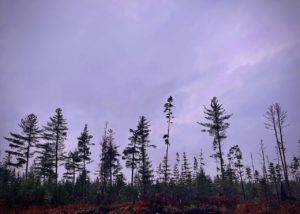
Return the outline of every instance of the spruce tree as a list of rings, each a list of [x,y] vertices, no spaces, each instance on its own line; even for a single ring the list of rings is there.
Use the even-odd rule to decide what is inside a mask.
[[[57,187],[58,179],[58,172],[59,162],[63,161],[64,159],[64,141],[66,140],[67,136],[67,131],[68,129],[66,125],[67,125],[66,119],[63,117],[62,110],[61,108],[57,108],[55,111],[55,115],[52,117],[50,117],[50,121],[44,126],[44,130],[43,137],[46,141],[50,143],[49,145],[53,147],[55,163],[55,181]]]
[[[27,179],[28,172],[29,162],[34,153],[31,148],[34,147],[38,141],[40,137],[41,131],[38,126],[37,124],[38,124],[37,116],[33,114],[29,114],[23,119],[21,119],[21,124],[20,122],[19,126],[22,130],[22,134],[10,133],[11,137],[3,137],[9,142],[9,146],[11,149],[6,151],[6,152],[10,157],[9,159],[11,160],[11,156],[15,156],[16,158],[16,162],[10,161],[9,160],[8,165],[15,167],[21,167],[25,164],[26,164],[25,171],[25,176]]]
[[[108,170],[108,166],[107,155],[108,147],[107,128],[108,124],[106,121],[105,125],[104,134],[100,143],[101,151],[100,155],[100,159],[99,168],[100,166],[99,174],[101,185],[101,190],[102,198],[106,192],[107,187],[108,175],[109,175]]]
[[[150,144],[149,135],[150,131],[149,126],[150,128],[150,125],[145,116],[141,116],[138,123],[137,130],[138,135],[137,142],[138,147],[139,151],[139,157],[140,161],[139,165],[138,172],[139,173],[141,178],[142,192],[142,196],[145,197],[147,196],[148,187],[151,185],[153,174],[152,165],[150,160],[149,159],[147,149],[150,147],[154,147],[156,146]]]
[[[117,175],[119,176],[121,172],[119,171],[121,170],[118,158],[120,155],[117,150],[118,146],[115,145],[113,134],[114,136],[114,133],[112,129],[108,129],[107,127],[108,123],[106,123],[105,128],[105,132],[101,143],[100,166],[100,173],[101,189],[102,195],[104,198],[105,194],[110,193],[106,190],[109,190],[111,194],[112,193],[114,180],[115,180]]]
[[[86,185],[87,180],[87,176],[89,172],[86,168],[86,164],[87,164],[91,163],[91,159],[90,157],[91,153],[90,150],[90,146],[95,144],[90,142],[93,136],[91,135],[89,135],[87,125],[86,123],[83,131],[78,139],[78,156],[82,163],[82,172],[81,170],[82,178],[82,187],[84,196],[84,200],[86,200],[87,190],[87,183]]]
[[[180,157],[178,151],[176,154],[176,161],[173,168],[173,180],[175,184],[178,184],[180,179],[180,171],[179,171]]]
[[[107,160],[107,164],[109,176],[110,188],[112,188],[113,184],[113,180],[114,172],[118,166],[118,158],[120,155],[117,150],[118,146],[115,145],[114,140],[114,136],[113,138],[114,133],[112,129],[108,129],[107,148],[107,156],[106,154]]]
[[[199,174],[200,171],[199,168],[198,160],[194,155],[193,160],[194,160],[193,165],[193,179],[196,179]]]
[[[191,178],[192,178],[191,174],[191,170],[190,165],[189,163],[185,152],[183,152],[183,155],[181,169],[181,183],[185,185],[190,185],[191,183]]]

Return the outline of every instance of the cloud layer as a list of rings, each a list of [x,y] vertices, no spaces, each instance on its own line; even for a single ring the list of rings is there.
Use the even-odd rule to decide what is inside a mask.
[[[152,123],[151,141],[159,147],[149,153],[155,167],[162,160],[165,148],[162,137],[166,129],[166,123],[163,112],[163,105],[169,95],[174,96],[175,106],[174,112],[175,118],[171,131],[171,160],[175,159],[175,152],[187,151],[189,158],[199,155],[201,148],[204,152],[207,172],[215,174],[215,162],[209,156],[212,152],[212,139],[200,131],[197,121],[203,121],[203,105],[208,105],[212,96],[217,96],[228,112],[233,114],[227,140],[223,143],[226,152],[231,145],[239,144],[244,154],[246,164],[249,164],[250,152],[257,156],[256,164],[259,168],[258,147],[260,139],[264,139],[268,151],[270,162],[276,157],[272,133],[264,128],[264,114],[270,104],[278,101],[288,113],[288,126],[285,131],[285,139],[289,160],[297,149],[300,126],[300,87],[300,5],[299,1],[254,1],[242,2],[238,1],[226,2],[196,1],[90,1],[86,2],[62,1],[7,1],[0,1],[0,71],[1,119],[0,132],[1,136],[7,136],[10,131],[18,131],[17,125],[22,117],[32,112],[39,116],[40,125],[44,125],[57,107],[62,108],[70,127],[67,149],[73,149],[77,144],[77,138],[87,122],[95,144],[93,151],[94,162],[90,167],[96,169],[100,150],[98,144],[104,129],[104,121],[108,121],[116,133],[116,142],[120,147],[120,152],[127,145],[129,134],[128,129],[136,127],[138,116],[145,115]],[[1,139],[1,152],[7,148],[6,142]]]

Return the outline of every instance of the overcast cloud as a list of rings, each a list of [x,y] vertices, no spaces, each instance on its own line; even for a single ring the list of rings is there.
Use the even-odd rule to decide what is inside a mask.
[[[243,152],[245,164],[249,164],[250,152],[254,154],[256,167],[259,168],[258,148],[260,139],[264,140],[270,162],[276,157],[273,133],[265,129],[263,115],[271,104],[278,101],[288,113],[287,121],[290,125],[286,128],[284,137],[289,161],[298,150],[297,142],[300,137],[300,1],[135,1],[18,1],[0,0],[0,94],[1,98],[0,117],[0,136],[8,136],[10,131],[17,132],[20,119],[32,112],[38,116],[40,125],[44,125],[57,107],[61,107],[69,125],[68,139],[66,143],[66,151],[73,149],[77,146],[77,139],[87,122],[95,144],[92,150],[94,162],[90,166],[90,170],[95,170],[99,161],[99,142],[103,133],[104,122],[108,121],[110,126],[116,133],[115,138],[121,152],[128,143],[129,128],[136,128],[139,115],[145,115],[151,122],[151,142],[158,146],[149,153],[155,169],[164,156],[165,148],[162,137],[167,127],[163,112],[163,105],[170,94],[175,98],[174,123],[171,129],[171,161],[175,161],[175,153],[186,151],[191,162],[193,156],[198,156],[202,148],[205,156],[206,169],[210,174],[215,174],[215,161],[209,157],[212,153],[212,138],[201,132],[201,127],[195,122],[203,120],[203,105],[209,105],[211,98],[216,95],[229,114],[233,113],[227,139],[224,143],[225,154],[233,144],[239,144]],[[3,138],[0,142],[2,157],[7,144]]]

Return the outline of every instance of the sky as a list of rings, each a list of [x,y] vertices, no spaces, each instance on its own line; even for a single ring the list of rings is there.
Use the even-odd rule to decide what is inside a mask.
[[[186,152],[192,165],[192,156],[198,156],[203,151],[206,165],[205,170],[213,176],[216,172],[216,164],[214,159],[208,156],[213,155],[212,138],[202,131],[197,122],[205,122],[202,106],[209,106],[211,98],[215,95],[229,114],[233,114],[227,134],[228,138],[222,143],[226,155],[231,146],[238,144],[242,151],[245,165],[250,165],[250,153],[253,153],[255,168],[260,169],[260,159],[258,154],[259,142],[263,139],[269,160],[273,162],[276,157],[275,148],[275,138],[272,132],[264,127],[264,115],[270,105],[277,101],[287,113],[287,126],[284,131],[284,138],[288,161],[294,155],[299,154],[300,124],[300,0],[275,1],[262,1],[258,0],[244,1],[124,1],[65,1],[21,1],[0,0],[0,95],[1,99],[0,112],[0,136],[9,136],[9,132],[20,132],[18,124],[22,118],[31,113],[37,114],[40,126],[45,125],[58,107],[62,108],[69,129],[65,152],[72,150],[77,146],[77,139],[86,123],[93,138],[92,157],[95,161],[89,165],[90,170],[95,171],[99,162],[100,141],[103,134],[105,121],[109,121],[109,127],[115,131],[115,141],[121,153],[129,142],[129,128],[136,128],[139,116],[144,115],[151,123],[150,141],[158,147],[148,151],[155,170],[163,158],[166,147],[162,138],[168,128],[162,106],[171,94],[174,100],[174,120],[170,130],[170,146],[169,150],[171,165],[175,162],[175,152]],[[3,137],[0,141],[1,160],[8,146]],[[128,170],[124,169],[124,173],[128,175]]]

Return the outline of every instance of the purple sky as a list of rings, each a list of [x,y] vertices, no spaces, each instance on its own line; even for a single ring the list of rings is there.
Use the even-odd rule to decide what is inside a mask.
[[[129,128],[136,128],[139,115],[145,115],[151,122],[151,139],[153,144],[157,145],[157,149],[151,149],[150,156],[155,169],[164,156],[165,148],[162,137],[167,127],[163,112],[163,105],[170,94],[174,97],[174,123],[171,129],[171,161],[175,161],[175,153],[186,151],[191,162],[194,155],[198,156],[202,148],[205,156],[206,169],[210,174],[215,174],[215,160],[209,157],[212,153],[212,138],[205,133],[200,132],[201,128],[196,122],[203,121],[203,105],[209,105],[211,98],[217,96],[228,112],[233,114],[227,140],[223,142],[226,155],[230,146],[238,143],[243,152],[245,164],[249,164],[250,152],[254,154],[256,167],[259,167],[258,147],[260,139],[264,140],[270,162],[275,158],[275,143],[273,133],[264,128],[264,115],[268,106],[278,101],[288,113],[287,121],[290,125],[286,128],[284,137],[289,161],[298,151],[298,142],[300,136],[300,1],[215,1],[113,1],[20,1],[0,0],[0,94],[1,98],[0,117],[0,136],[8,136],[10,131],[19,132],[18,124],[21,118],[30,113],[34,113],[38,116],[40,125],[44,125],[57,107],[61,107],[69,125],[69,132],[65,151],[75,148],[77,139],[86,122],[96,145],[92,150],[95,161],[90,166],[90,170],[95,170],[99,161],[99,142],[103,133],[104,122],[109,120],[109,125],[116,133],[115,138],[121,152],[128,142]],[[0,144],[2,156],[8,144],[2,139]]]

